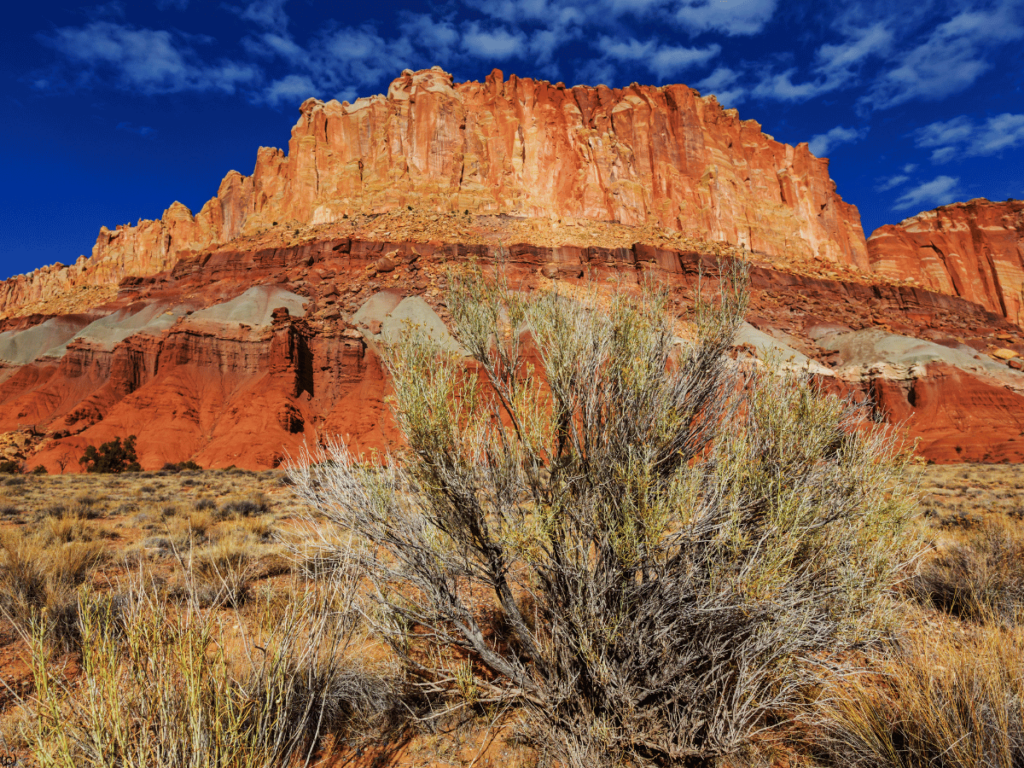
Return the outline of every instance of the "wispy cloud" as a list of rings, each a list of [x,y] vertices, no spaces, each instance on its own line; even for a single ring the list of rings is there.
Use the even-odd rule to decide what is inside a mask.
[[[728,35],[753,35],[762,31],[775,12],[777,0],[682,0],[675,15],[677,20],[685,27],[694,32],[718,31]]]
[[[839,145],[858,141],[866,136],[868,132],[866,128],[848,128],[841,126],[837,126],[824,133],[813,136],[809,143],[809,149],[816,157],[824,157],[835,147]]]
[[[317,87],[308,76],[292,74],[271,82],[264,92],[264,97],[267,102],[273,105],[298,104],[311,96],[319,96]]]
[[[469,54],[478,58],[502,60],[522,54],[526,46],[525,36],[519,32],[513,32],[501,27],[487,30],[474,22],[467,26],[462,35],[462,49]]]
[[[977,123],[967,116],[961,116],[945,121],[934,122],[916,131],[916,143],[918,147],[932,149],[931,158],[933,162],[942,163],[961,157],[991,156],[1024,143],[1024,114],[1003,113]]]
[[[728,107],[734,107],[745,99],[747,91],[740,83],[740,77],[737,72],[727,67],[718,67],[707,77],[697,83],[696,87],[704,93],[714,94],[719,102]]]
[[[938,26],[920,43],[898,56],[895,63],[878,77],[861,101],[864,108],[885,109],[916,99],[937,100],[962,91],[970,86],[991,67],[989,53],[1001,45],[1024,38],[1024,6],[1016,0],[1005,0],[1000,5],[986,10],[965,10]]]
[[[227,5],[223,6],[236,14],[244,20],[251,22],[261,27],[282,32],[287,28],[289,20],[283,8],[288,0],[257,0],[241,6]]]
[[[894,176],[882,179],[881,178],[875,188],[879,192],[884,192],[889,191],[905,183],[910,180],[910,176],[905,174],[899,174]]]
[[[894,35],[883,24],[876,24],[866,27],[854,27],[844,31],[844,40],[839,43],[827,43],[820,46],[815,53],[815,61],[809,77],[800,82],[794,82],[794,78],[799,79],[798,69],[794,66],[781,72],[768,71],[753,90],[755,96],[781,101],[802,102],[849,86],[858,81],[862,67],[871,59],[884,55],[893,47]]]
[[[634,38],[622,40],[606,36],[599,40],[600,47],[607,57],[620,62],[634,62],[642,64],[662,80],[674,76],[691,68],[703,65],[719,55],[721,48],[717,43],[701,48],[665,45],[656,40],[639,41]]]
[[[944,175],[940,175],[934,179],[920,184],[910,189],[895,201],[893,210],[901,210],[912,208],[927,209],[952,202],[961,195],[960,186],[960,179]]]
[[[251,64],[224,59],[214,62],[204,61],[181,36],[168,31],[139,28],[107,21],[98,21],[79,27],[63,27],[39,39],[59,52],[77,68],[72,77],[77,83],[85,85],[97,80],[109,80],[117,87],[147,95],[188,91],[217,91],[233,93],[241,86],[259,81],[260,70]]]

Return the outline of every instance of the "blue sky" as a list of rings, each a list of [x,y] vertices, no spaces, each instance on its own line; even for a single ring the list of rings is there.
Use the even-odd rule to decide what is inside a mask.
[[[518,75],[574,84],[687,83],[764,125],[764,130],[787,144],[808,141],[817,155],[829,157],[840,195],[860,208],[866,231],[954,200],[1024,198],[1024,0],[842,0],[591,0],[512,0],[341,4],[304,0],[140,0],[87,4],[38,0],[8,7],[1,37],[3,177],[0,205],[0,278],[89,252],[99,228],[158,216],[175,199],[198,211],[230,168],[251,173],[258,145],[285,146],[300,103],[307,97],[349,99],[381,92],[405,68],[443,67],[459,80],[481,80],[495,67]]]

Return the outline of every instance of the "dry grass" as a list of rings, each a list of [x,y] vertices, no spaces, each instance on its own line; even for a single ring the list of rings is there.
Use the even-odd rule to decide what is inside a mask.
[[[21,734],[40,766],[167,767],[209,765],[254,767],[308,764],[325,739],[358,738],[365,730],[380,732],[395,715],[402,683],[388,667],[370,667],[349,652],[359,637],[359,624],[347,615],[344,597],[353,585],[339,581],[332,585],[333,602],[314,599],[312,592],[297,593],[283,610],[235,621],[198,609],[192,599],[181,612],[173,610],[141,580],[130,582],[116,600],[83,594],[79,611],[82,640],[81,684],[74,684],[49,664],[42,637],[33,636],[32,657],[36,696]],[[265,628],[250,634],[239,626]]]
[[[811,733],[831,764],[861,768],[1016,768],[1024,763],[1024,633],[1018,628],[1010,632],[988,627],[968,633],[946,631],[930,637],[920,635],[908,640],[881,665],[877,675],[864,675],[831,689],[820,705]]]
[[[299,506],[277,472],[216,471],[108,476],[0,477],[0,602],[7,617],[0,622],[0,679],[13,686],[18,666],[11,666],[20,632],[34,637],[35,667],[23,707],[13,706],[0,685],[0,733],[27,763],[103,765],[82,739],[100,736],[126,766],[125,749],[145,756],[149,764],[180,765],[184,760],[235,765],[275,764],[286,742],[296,745],[293,757],[337,747],[347,761],[359,744],[366,759],[394,765],[537,766],[542,756],[521,744],[521,714],[471,704],[469,688],[455,720],[431,716],[429,701],[411,699],[387,650],[369,641],[352,615],[329,631],[347,639],[312,661],[309,627],[298,629],[297,614],[340,621],[345,606],[327,604],[341,566],[315,547],[292,563],[281,556],[282,536],[301,544],[310,534],[295,522]],[[872,651],[870,671],[830,690],[809,719],[812,731],[770,743],[771,751],[749,756],[749,765],[872,766],[898,768],[1020,765],[1024,665],[1017,609],[1024,572],[1024,474],[1017,466],[918,467],[923,511],[916,524],[932,549],[919,562],[913,587],[923,599],[900,608],[905,621],[897,644]],[[104,727],[142,711],[169,734],[188,716],[226,734],[220,743],[167,738],[163,757],[154,756],[156,729],[146,734]],[[182,675],[180,664],[205,636],[207,643],[200,677]],[[87,626],[92,649],[93,676],[82,677],[82,632]],[[133,647],[156,649],[145,666],[134,666]],[[99,701],[88,696],[116,683],[120,696]],[[323,711],[319,735],[305,713]],[[287,707],[271,706],[280,693]],[[281,635],[290,626],[294,640]]]

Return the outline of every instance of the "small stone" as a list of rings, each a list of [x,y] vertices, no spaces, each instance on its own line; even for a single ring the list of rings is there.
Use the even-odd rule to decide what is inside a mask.
[[[995,358],[1001,360],[1010,360],[1017,356],[1016,352],[1012,350],[1003,348],[999,348],[992,351],[990,355]]]

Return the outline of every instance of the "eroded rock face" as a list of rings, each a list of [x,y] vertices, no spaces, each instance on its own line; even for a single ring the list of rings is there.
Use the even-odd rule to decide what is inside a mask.
[[[6,321],[0,324],[0,433],[29,429],[38,436],[26,461],[58,472],[61,456],[79,457],[87,446],[135,433],[141,462],[147,470],[190,459],[205,467],[267,468],[326,438],[342,439],[357,452],[393,448],[399,439],[385,400],[389,384],[375,350],[380,339],[409,320],[438,329],[445,315],[447,273],[473,260],[487,266],[499,257],[498,245],[330,240],[244,253],[234,246],[180,260],[166,277],[125,280],[103,316]],[[983,353],[989,346],[1024,353],[1024,331],[975,303],[912,286],[868,285],[793,275],[762,266],[751,269],[750,323],[758,330],[747,346],[773,341],[800,352],[800,361],[844,391],[871,397],[881,415],[907,425],[912,437],[923,437],[922,454],[935,461],[1024,461],[1024,375],[997,356]],[[714,254],[664,250],[636,243],[632,248],[561,247],[509,244],[501,255],[511,281],[525,290],[542,290],[558,280],[630,291],[650,275],[670,286],[672,312],[686,318],[699,278],[711,292],[719,262]],[[395,267],[381,274],[374,266],[384,257]],[[838,334],[851,337],[841,344],[828,341]]]
[[[880,277],[894,279],[913,279],[928,289],[966,298],[1021,325],[1024,319],[1024,201],[991,202],[982,198],[963,203],[957,203],[921,213],[895,225],[886,225],[875,231],[867,242],[871,267]]]
[[[827,160],[814,157],[804,142],[795,147],[777,142],[752,121],[685,86],[573,87],[493,73],[483,82],[453,83],[451,75],[436,69],[404,73],[391,84],[387,95],[360,99],[351,105],[307,99],[292,133],[287,155],[279,149],[260,148],[252,176],[229,172],[216,195],[195,215],[177,202],[158,220],[101,230],[90,259],[80,258],[73,266],[56,265],[0,283],[0,317],[41,298],[90,286],[109,290],[124,278],[169,270],[183,256],[280,224],[319,225],[359,213],[372,214],[406,207],[442,213],[454,211],[657,226],[741,246],[756,252],[868,267],[868,257],[858,211],[836,195]]]

